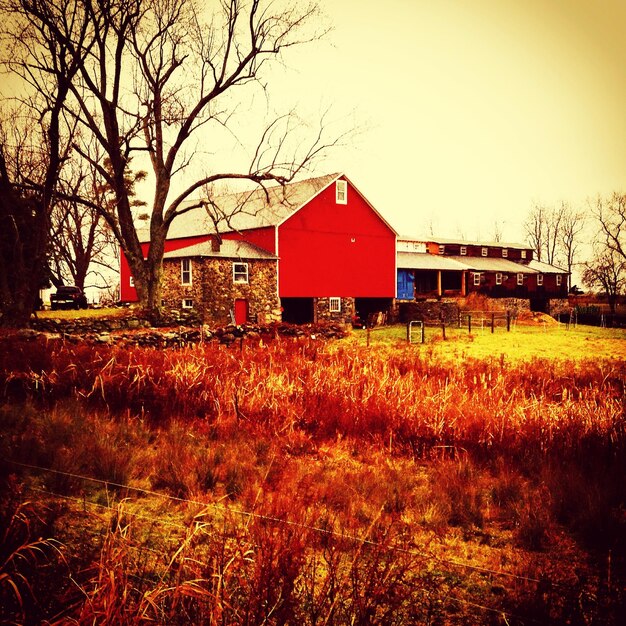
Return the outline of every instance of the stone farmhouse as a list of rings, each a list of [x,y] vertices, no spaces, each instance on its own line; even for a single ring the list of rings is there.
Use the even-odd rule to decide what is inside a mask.
[[[395,316],[401,303],[464,298],[475,292],[493,298],[515,299],[536,310],[549,311],[555,302],[567,299],[568,272],[533,259],[533,249],[521,244],[401,237],[344,174],[332,174],[285,185],[213,198],[207,208],[195,208],[176,218],[170,228],[164,259],[163,305],[168,308],[194,309],[210,324],[283,321],[301,324],[326,320],[351,321],[355,318],[366,319],[371,313],[383,312]],[[137,301],[128,264],[122,254],[121,269],[121,299],[128,302]],[[142,242],[146,249],[150,241],[146,233]]]

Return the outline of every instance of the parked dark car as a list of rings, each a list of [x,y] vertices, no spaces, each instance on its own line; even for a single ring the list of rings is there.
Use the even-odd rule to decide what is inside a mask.
[[[50,295],[51,310],[61,309],[79,309],[88,307],[87,299],[81,288],[74,286],[60,286],[55,293]]]

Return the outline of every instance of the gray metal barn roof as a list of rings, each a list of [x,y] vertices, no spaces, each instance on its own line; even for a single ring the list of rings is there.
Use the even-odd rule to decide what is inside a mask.
[[[469,268],[465,265],[456,261],[449,257],[420,252],[397,252],[397,268],[402,269],[442,270],[459,271],[463,271]]]
[[[483,271],[509,273],[519,273],[532,274],[541,273],[537,270],[532,268],[525,264],[520,263],[516,263],[507,259],[501,258],[480,257],[458,256],[452,256],[451,258],[464,265],[466,269],[477,271]]]
[[[164,259],[173,259],[187,257],[205,257],[235,259],[261,259],[274,260],[278,257],[254,245],[244,241],[232,240],[223,239],[222,243],[219,251],[212,250],[212,241],[203,242],[168,252],[164,254]]]

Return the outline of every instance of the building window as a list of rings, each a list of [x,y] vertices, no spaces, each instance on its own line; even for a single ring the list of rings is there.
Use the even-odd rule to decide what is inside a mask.
[[[481,282],[481,274],[479,273],[475,273],[474,272],[473,277],[474,286],[480,286]]]
[[[508,256],[508,250],[507,248],[503,248],[502,251],[502,256],[503,258],[507,258]]]
[[[186,309],[190,309],[193,308],[193,299],[187,298],[182,300],[182,308]]]
[[[130,287],[135,287],[134,281],[134,277],[131,275],[129,279],[129,283]]]
[[[192,285],[192,264],[191,259],[187,258],[183,258],[181,261],[181,285]]]
[[[496,285],[501,285],[502,283],[502,273],[496,273]]]
[[[544,277],[543,274],[538,274],[537,277],[537,284],[538,286],[542,286],[544,281]]]
[[[331,297],[329,300],[329,311],[332,313],[337,313],[341,312],[341,298],[339,297]]]
[[[523,273],[518,273],[517,276],[517,285],[519,286],[523,285],[524,279],[524,277]]]
[[[556,277],[556,284],[557,286],[561,286],[562,284],[562,280],[563,276],[559,274],[557,274]]]
[[[249,283],[248,263],[233,263],[233,283]]]
[[[526,250],[522,250],[521,253],[521,257],[522,259],[526,259],[527,258],[527,254]]]
[[[440,245],[438,246],[439,252],[439,254],[442,255],[445,253],[445,247],[444,245]]]
[[[347,205],[347,181],[342,180],[338,180],[336,183],[336,203],[338,204]]]
[[[487,257],[488,255],[488,249],[487,247],[483,247],[481,250],[481,254],[483,257]]]
[[[465,246],[461,246],[460,249],[460,255],[464,256],[467,255],[467,247]]]

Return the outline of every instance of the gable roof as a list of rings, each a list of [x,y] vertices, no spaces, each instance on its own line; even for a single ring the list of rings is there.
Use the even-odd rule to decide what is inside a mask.
[[[530,268],[535,270],[540,273],[547,274],[568,274],[567,270],[558,267],[547,263],[535,260],[531,260],[528,264]]]
[[[258,247],[248,242],[235,240],[229,240],[223,239],[219,251],[213,250],[212,241],[207,241],[164,253],[164,259],[175,259],[189,257],[202,257],[236,259],[259,259],[276,260],[277,257]]]
[[[430,236],[428,237],[399,236],[398,241],[442,244],[485,247],[528,250],[533,248],[525,244],[520,243],[497,241],[473,241],[464,239],[437,237]]]
[[[397,253],[397,265],[398,269],[442,270],[453,271],[463,271],[469,268],[465,265],[449,257],[422,252],[403,252],[401,251]]]
[[[291,183],[269,186],[264,189],[258,186],[249,191],[222,195],[211,199],[208,208],[200,207],[192,209],[174,218],[168,232],[168,240],[214,233],[215,227],[207,212],[212,210],[217,215],[222,216],[218,223],[218,232],[235,232],[279,225],[324,189],[342,176],[336,173]],[[149,242],[149,230],[139,232],[140,241]],[[198,200],[189,201],[188,205],[197,204]]]

